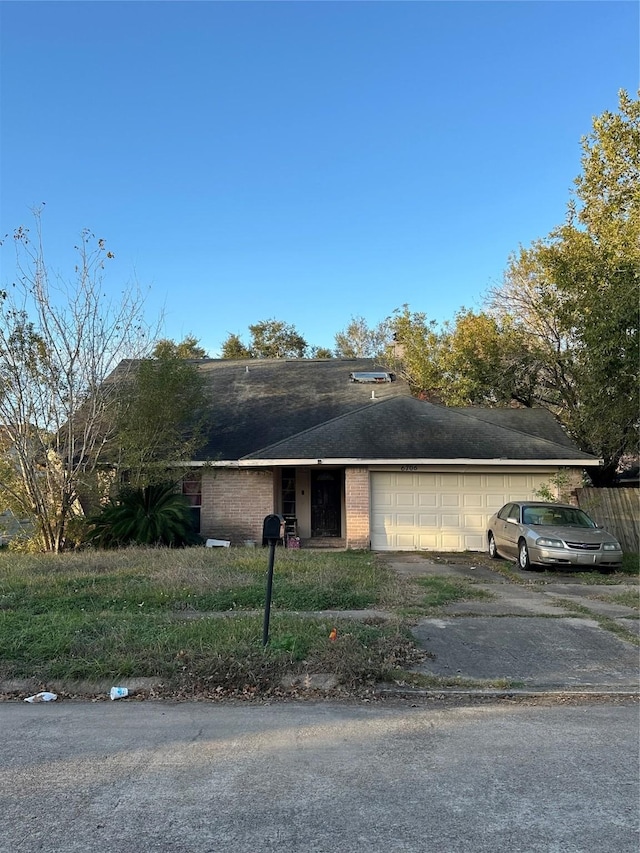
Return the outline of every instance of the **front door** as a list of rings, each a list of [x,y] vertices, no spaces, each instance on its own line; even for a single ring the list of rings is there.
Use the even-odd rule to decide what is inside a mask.
[[[339,537],[341,533],[341,512],[342,472],[338,470],[328,470],[312,470],[311,475],[311,537]]]

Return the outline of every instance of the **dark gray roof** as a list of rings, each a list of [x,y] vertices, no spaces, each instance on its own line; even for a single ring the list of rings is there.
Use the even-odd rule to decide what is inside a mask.
[[[593,458],[581,452],[566,436],[550,414],[542,409],[520,410],[515,415],[512,409],[487,410],[452,408],[427,403],[408,396],[402,396],[377,401],[245,456],[246,460],[287,459],[365,459],[369,460],[436,459],[589,460]]]
[[[548,440],[573,449],[577,449],[575,444],[556,419],[552,417],[548,411],[540,408],[527,409],[523,408],[490,408],[466,407],[464,408],[451,408],[450,410],[473,416],[490,424],[522,432]]]
[[[409,386],[401,380],[376,384],[361,384],[350,381],[350,373],[387,370],[385,366],[371,359],[332,359],[320,360],[298,359],[257,359],[253,360],[204,360],[196,363],[206,379],[211,394],[212,414],[207,445],[198,453],[198,460],[234,460],[364,406],[374,393],[376,399],[382,400],[397,396],[410,396]]]

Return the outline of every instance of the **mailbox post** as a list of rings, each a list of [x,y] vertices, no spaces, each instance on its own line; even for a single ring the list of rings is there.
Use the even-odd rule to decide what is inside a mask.
[[[267,646],[269,635],[269,628],[273,578],[273,572],[275,556],[275,549],[278,542],[283,540],[284,535],[285,521],[282,515],[270,514],[265,517],[263,524],[263,543],[269,545],[269,554],[266,591],[265,610],[263,628],[263,647]]]

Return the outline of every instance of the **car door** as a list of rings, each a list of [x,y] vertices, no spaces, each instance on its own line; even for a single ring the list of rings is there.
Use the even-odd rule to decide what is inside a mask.
[[[519,504],[510,504],[506,516],[504,532],[504,543],[503,547],[505,553],[513,556],[517,556],[518,546],[518,542],[520,535],[520,511],[521,509]]]
[[[514,505],[512,503],[504,505],[496,516],[495,526],[493,531],[498,551],[503,554],[507,553],[508,543],[508,527],[507,520],[509,513]]]

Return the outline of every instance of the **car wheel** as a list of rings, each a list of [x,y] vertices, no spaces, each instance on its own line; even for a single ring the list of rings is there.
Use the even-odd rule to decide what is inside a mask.
[[[499,556],[496,545],[495,539],[492,533],[489,533],[488,538],[488,550],[490,558],[497,559]]]
[[[527,546],[525,541],[521,539],[518,544],[518,563],[520,568],[524,571],[531,570],[531,565]]]

